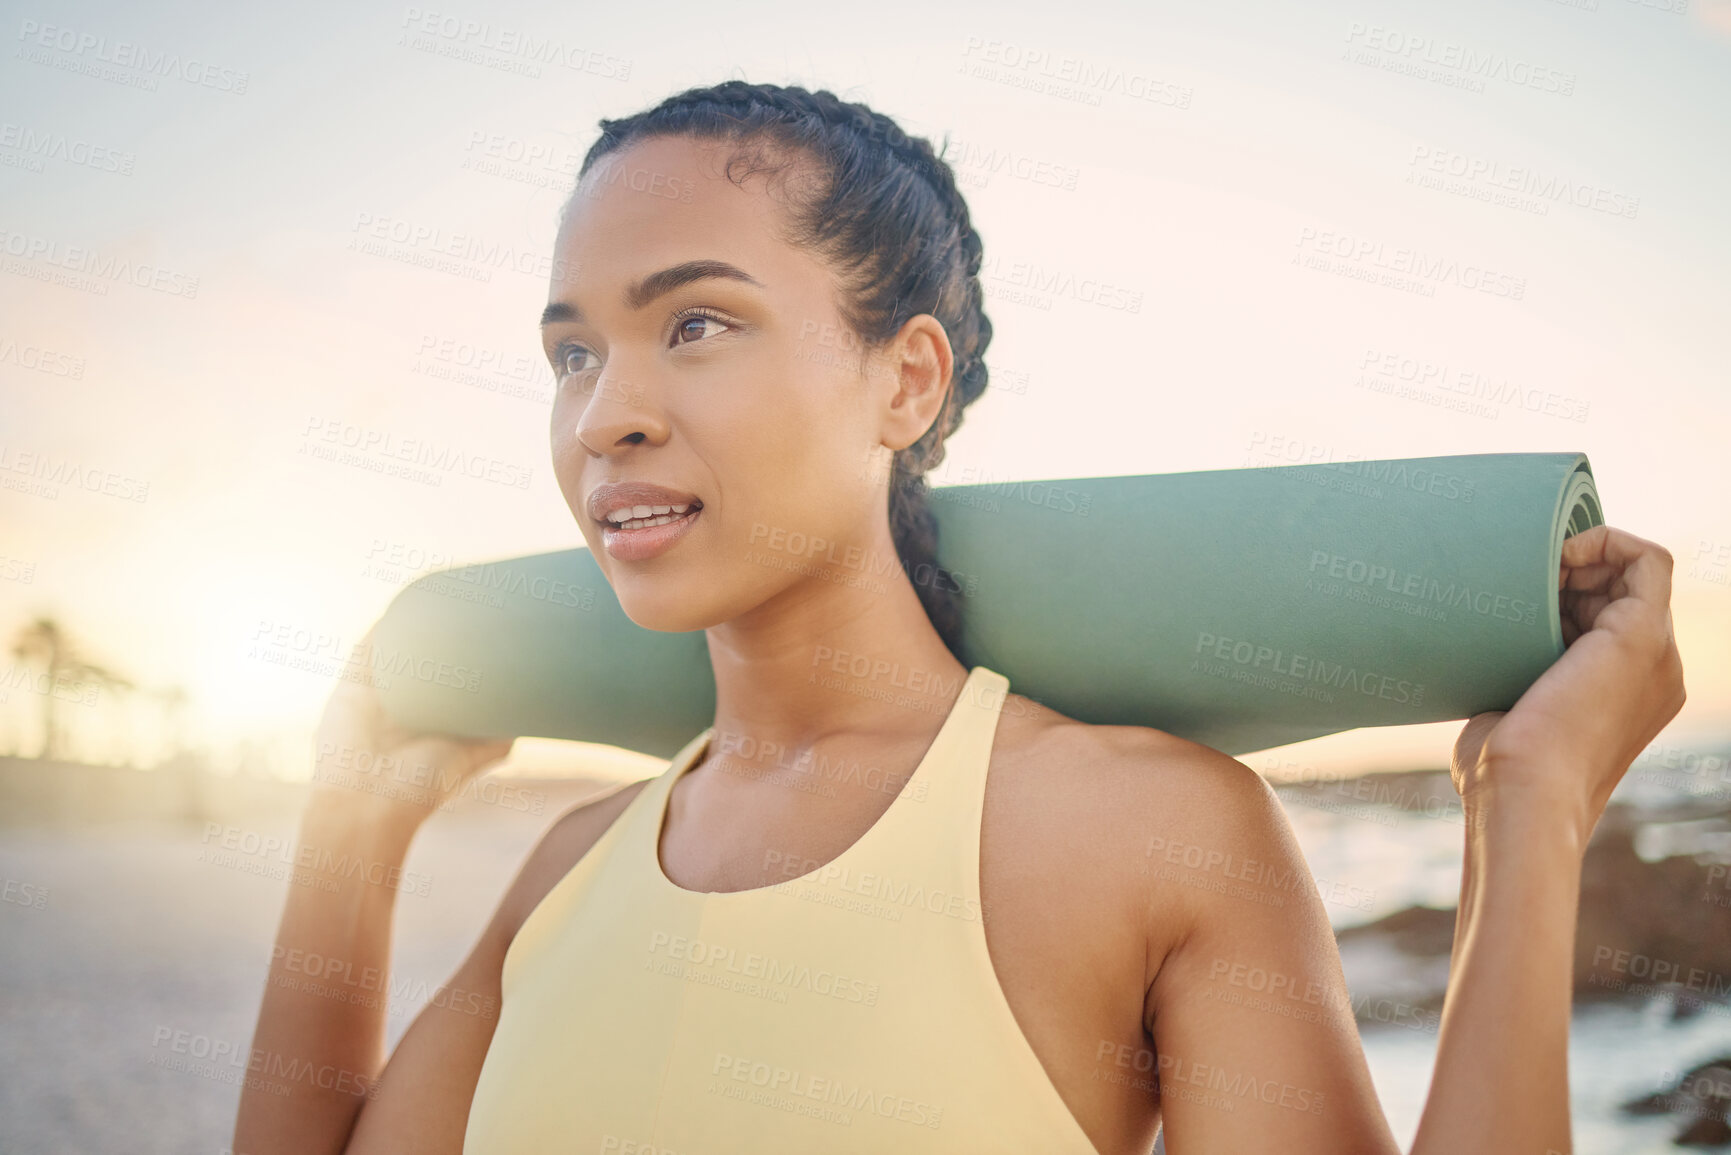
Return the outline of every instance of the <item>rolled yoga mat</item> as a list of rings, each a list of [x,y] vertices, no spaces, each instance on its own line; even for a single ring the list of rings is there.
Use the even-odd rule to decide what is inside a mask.
[[[1604,522],[1588,460],[1575,452],[1463,455],[933,488],[941,561],[961,591],[964,661],[1006,675],[1011,690],[1086,723],[1153,726],[1235,755],[1354,728],[1449,720],[1509,707],[1563,651],[1556,587],[1564,538]],[[652,632],[628,620],[587,548],[440,571],[403,589],[375,628],[374,669],[386,711],[409,727],[474,736],[533,736],[601,742],[668,758],[714,721],[715,691],[704,634]],[[852,560],[788,533],[749,543],[766,565]],[[814,650],[814,666],[825,677],[866,674],[873,689],[896,689],[901,672],[871,673],[854,656]],[[881,582],[864,560],[839,577]]]

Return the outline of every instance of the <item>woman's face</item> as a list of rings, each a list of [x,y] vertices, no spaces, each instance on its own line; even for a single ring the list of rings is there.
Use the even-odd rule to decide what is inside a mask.
[[[910,322],[889,348],[866,358],[836,309],[839,285],[821,258],[780,238],[784,209],[759,175],[738,186],[721,172],[731,148],[724,143],[665,137],[640,141],[598,162],[577,191],[560,232],[542,340],[557,380],[551,423],[551,453],[560,487],[594,556],[630,617],[645,628],[690,631],[728,621],[799,584],[813,563],[845,558],[850,547],[876,553],[888,546],[885,481],[890,452],[913,442],[934,421],[952,365],[942,327],[928,315]],[[671,505],[662,525],[615,528],[609,517]],[[633,484],[660,487],[669,493],[632,493]]]

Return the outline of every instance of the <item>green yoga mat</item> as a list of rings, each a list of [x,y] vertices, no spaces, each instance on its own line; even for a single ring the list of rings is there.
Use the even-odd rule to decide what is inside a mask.
[[[1563,539],[1604,521],[1588,461],[1577,453],[1483,454],[943,487],[932,490],[941,559],[962,589],[963,659],[1006,675],[1011,690],[1085,722],[1152,726],[1235,755],[1354,728],[1456,719],[1507,707],[1563,652],[1556,587]],[[715,691],[704,634],[648,631],[627,619],[589,551],[576,549],[448,570],[421,578],[401,591],[375,628],[374,666],[386,711],[410,727],[474,736],[534,736],[603,742],[668,758],[714,720]],[[791,538],[776,544],[789,561],[802,564],[808,547]]]

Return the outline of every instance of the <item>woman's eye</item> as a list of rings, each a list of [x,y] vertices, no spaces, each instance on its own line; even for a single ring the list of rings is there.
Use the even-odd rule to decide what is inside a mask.
[[[560,351],[558,365],[560,378],[575,376],[597,366],[589,363],[595,355],[585,347],[577,345],[569,345]]]
[[[709,336],[713,336],[732,327],[717,318],[707,314],[690,314],[680,318],[675,322],[674,335],[675,344],[691,343]],[[713,327],[713,331],[705,332],[705,326]]]

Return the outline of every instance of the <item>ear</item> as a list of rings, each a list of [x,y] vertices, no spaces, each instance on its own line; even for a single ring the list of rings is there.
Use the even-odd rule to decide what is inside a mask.
[[[943,324],[930,314],[919,314],[909,319],[887,347],[883,362],[888,393],[882,444],[893,450],[900,450],[914,443],[932,427],[941,412],[950,387],[953,370],[953,353]]]

